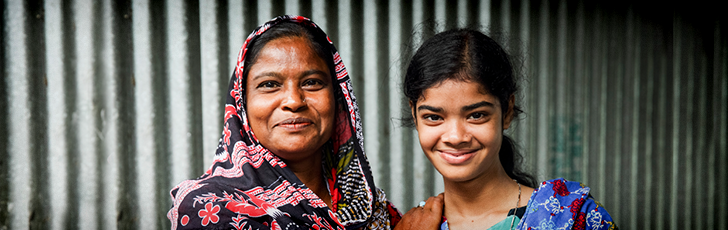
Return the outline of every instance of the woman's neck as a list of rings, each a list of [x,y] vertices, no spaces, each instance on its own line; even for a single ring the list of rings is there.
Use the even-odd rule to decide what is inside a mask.
[[[324,180],[321,155],[319,154],[314,157],[300,161],[292,162],[285,162],[291,171],[295,174],[297,178],[316,194],[319,198],[323,200],[329,208],[332,208],[331,199],[328,189]]]
[[[478,227],[491,226],[505,218],[509,210],[515,207],[518,197],[518,184],[511,179],[505,172],[501,166],[489,172],[485,172],[480,176],[472,180],[460,182],[449,181],[445,178],[445,184],[444,214],[448,220],[451,229],[472,229],[472,227]]]

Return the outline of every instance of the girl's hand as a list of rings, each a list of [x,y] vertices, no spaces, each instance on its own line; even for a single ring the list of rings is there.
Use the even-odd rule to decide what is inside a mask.
[[[437,196],[428,198],[424,207],[419,206],[411,209],[405,214],[396,226],[394,230],[424,229],[437,230],[438,229],[442,219],[442,215],[444,200],[444,194],[442,193]]]

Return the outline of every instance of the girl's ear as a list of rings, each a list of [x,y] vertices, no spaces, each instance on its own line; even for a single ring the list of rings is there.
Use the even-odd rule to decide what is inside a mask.
[[[413,122],[416,126],[417,123],[417,120],[415,114],[415,105],[411,102],[413,101],[409,101],[409,105],[411,110],[411,114],[413,121]]]
[[[514,111],[515,97],[516,96],[512,95],[509,97],[508,104],[508,111],[505,111],[505,115],[503,118],[503,128],[504,130],[508,129],[513,118]]]

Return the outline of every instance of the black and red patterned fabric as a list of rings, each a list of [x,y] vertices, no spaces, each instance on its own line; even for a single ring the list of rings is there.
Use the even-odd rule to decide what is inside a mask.
[[[367,159],[364,152],[360,116],[349,75],[337,51],[329,39],[335,65],[334,89],[339,91],[337,100],[347,103],[336,116],[334,133],[323,156],[324,177],[328,184],[334,210],[330,209],[318,196],[303,184],[281,159],[261,145],[250,128],[245,109],[244,63],[248,44],[271,28],[284,21],[299,23],[320,30],[311,20],[300,16],[280,16],[260,26],[248,36],[238,56],[237,65],[231,79],[225,109],[223,131],[212,166],[198,179],[184,181],[171,190],[173,206],[167,215],[174,229],[390,229],[399,221],[401,214],[385,197],[384,193],[375,186]]]

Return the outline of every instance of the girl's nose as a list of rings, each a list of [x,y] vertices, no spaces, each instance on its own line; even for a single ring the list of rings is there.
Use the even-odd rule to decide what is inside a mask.
[[[447,143],[451,145],[456,146],[470,142],[472,138],[472,135],[468,133],[463,123],[458,121],[452,121],[448,127],[448,131],[443,134],[441,138],[443,142]]]

